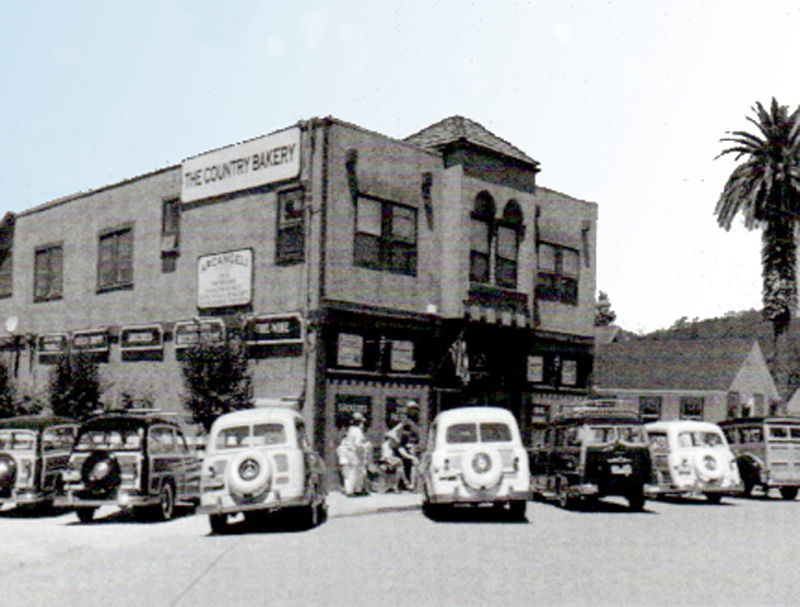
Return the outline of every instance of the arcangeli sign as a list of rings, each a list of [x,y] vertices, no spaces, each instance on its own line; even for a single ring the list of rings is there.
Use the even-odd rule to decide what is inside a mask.
[[[203,309],[247,305],[251,302],[252,292],[252,279],[253,257],[252,249],[243,249],[203,256],[198,259],[198,300],[197,307]]]
[[[300,171],[300,128],[295,127],[187,159],[182,163],[182,177],[181,200],[186,203],[231,193],[297,177]]]

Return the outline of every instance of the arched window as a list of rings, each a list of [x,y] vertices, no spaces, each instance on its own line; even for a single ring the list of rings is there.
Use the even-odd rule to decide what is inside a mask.
[[[470,233],[470,281],[481,283],[490,283],[490,278],[492,234],[495,211],[495,205],[490,193],[483,191],[476,196],[472,215]]]
[[[516,289],[518,276],[518,258],[519,248],[522,237],[523,216],[520,206],[515,200],[510,200],[505,206],[502,218],[497,227],[496,260],[495,278],[498,286],[512,289]]]

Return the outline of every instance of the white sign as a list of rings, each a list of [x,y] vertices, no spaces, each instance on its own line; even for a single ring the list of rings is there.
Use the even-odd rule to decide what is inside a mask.
[[[251,302],[252,290],[252,262],[253,254],[251,248],[204,256],[198,258],[198,308],[202,309],[246,305]]]
[[[225,194],[297,177],[300,171],[300,129],[296,127],[187,159],[183,162],[181,200],[185,203]]]

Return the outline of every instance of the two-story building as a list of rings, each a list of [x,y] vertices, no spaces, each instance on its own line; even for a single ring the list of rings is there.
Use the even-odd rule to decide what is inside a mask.
[[[0,322],[5,326],[4,355],[21,392],[44,391],[54,359],[67,351],[90,351],[99,362],[108,405],[128,396],[150,397],[162,408],[182,411],[181,351],[198,341],[240,337],[247,342],[255,397],[301,397],[319,449],[332,453],[345,417],[357,409],[368,415],[370,435],[377,441],[396,412],[411,400],[418,404],[424,422],[442,409],[465,403],[498,403],[510,408],[525,426],[545,416],[550,405],[585,396],[591,371],[596,258],[597,206],[536,185],[539,163],[473,121],[456,115],[399,141],[332,118],[306,120],[280,131],[188,158],[183,163],[84,193],[68,196],[4,218],[0,228]]]

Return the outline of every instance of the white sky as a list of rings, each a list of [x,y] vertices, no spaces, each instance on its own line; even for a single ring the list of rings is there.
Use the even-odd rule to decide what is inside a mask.
[[[600,205],[598,289],[608,293],[619,324],[628,330],[647,331],[670,326],[680,317],[707,318],[761,306],[760,236],[737,225],[730,233],[718,228],[712,210],[735,161],[727,157],[715,161],[727,130],[752,129],[746,119],[755,101],[769,103],[772,96],[793,108],[800,103],[800,79],[793,68],[800,53],[800,6],[794,1],[583,1],[475,2],[429,0],[325,2],[241,0],[141,0],[131,3],[32,0],[6,5],[0,25],[0,213],[19,211],[64,195],[95,188],[183,161],[188,156],[283,128],[305,118],[330,115],[399,139],[457,113],[480,123],[542,163],[539,184]]]

